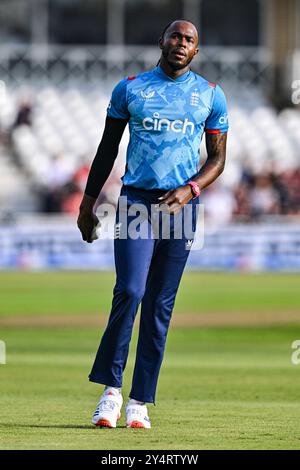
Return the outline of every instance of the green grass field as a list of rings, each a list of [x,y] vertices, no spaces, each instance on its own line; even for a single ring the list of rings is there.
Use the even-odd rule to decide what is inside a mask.
[[[300,275],[251,275],[186,273],[179,292],[158,387],[156,406],[150,405],[149,412],[152,422],[152,430],[127,430],[123,415],[116,430],[96,429],[89,422],[102,387],[88,382],[87,377],[90,370],[110,305],[114,276],[106,273],[0,273],[0,340],[5,341],[7,348],[7,365],[0,365],[1,402],[0,411],[0,449],[208,449],[300,449],[300,367],[291,364],[292,342],[300,337]],[[135,329],[124,380],[124,398],[128,395],[134,362],[137,333]]]

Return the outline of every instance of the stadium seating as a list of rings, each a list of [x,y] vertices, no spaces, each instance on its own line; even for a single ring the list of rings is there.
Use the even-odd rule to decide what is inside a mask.
[[[0,155],[0,169],[6,168],[1,173],[1,188],[5,184],[12,187],[16,184],[34,188],[56,188],[69,182],[81,167],[90,163],[94,155],[102,133],[110,90],[100,90],[70,87],[63,89],[48,86],[44,88],[24,90],[20,89],[7,90],[5,102],[0,109],[0,128],[11,136],[10,144],[17,158],[18,171],[15,160]],[[248,90],[246,95],[237,100],[230,89],[227,93],[230,105],[230,132],[228,138],[228,155],[226,168],[218,185],[221,191],[227,190],[233,194],[237,191],[246,171],[254,178],[258,175],[271,174],[280,179],[281,173],[289,171],[296,171],[300,166],[300,112],[296,109],[286,109],[278,114],[255,90]],[[120,180],[124,170],[126,148],[128,141],[128,132],[126,131],[120,147],[120,152],[109,181],[105,186],[103,194],[108,201],[116,201]],[[25,98],[32,108],[30,124],[17,123],[16,118]],[[32,197],[27,198],[28,210],[37,210],[38,206]],[[202,156],[206,159],[205,138],[201,145]],[[80,190],[82,191],[84,183],[82,180]]]

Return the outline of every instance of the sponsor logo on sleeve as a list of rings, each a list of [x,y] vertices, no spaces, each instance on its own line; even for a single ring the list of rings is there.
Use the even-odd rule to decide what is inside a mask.
[[[219,123],[222,124],[227,124],[228,122],[228,115],[226,112],[224,115],[219,118]]]

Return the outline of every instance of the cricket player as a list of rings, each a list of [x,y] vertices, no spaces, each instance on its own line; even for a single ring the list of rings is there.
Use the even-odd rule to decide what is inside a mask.
[[[149,209],[151,205],[167,208],[171,222],[171,235],[168,239],[161,236],[143,238],[115,236],[114,245],[116,276],[111,312],[88,380],[105,386],[92,420],[93,424],[103,427],[115,428],[120,417],[123,400],[121,391],[123,374],[126,364],[134,320],[141,303],[141,314],[137,350],[131,390],[126,407],[126,426],[132,428],[151,428],[146,403],[154,403],[159,372],[163,358],[167,334],[176,295],[192,242],[184,237],[172,237],[173,221],[178,214],[184,218],[185,206],[189,205],[194,214],[202,190],[213,182],[222,173],[225,164],[228,121],[226,100],[222,89],[191,70],[190,63],[198,53],[198,31],[190,21],[176,20],[166,26],[159,40],[161,55],[158,65],[154,69],[138,75],[124,78],[115,87],[108,107],[104,132],[90,171],[84,196],[80,208],[78,224],[83,240],[90,243],[97,220],[94,209],[97,198],[112,169],[124,129],[129,123],[130,139],[127,151],[125,174],[122,178],[121,196],[126,197],[128,211],[136,202]],[[208,157],[204,165],[200,158],[200,144],[204,131]],[[120,227],[120,205],[117,206],[116,225]],[[146,219],[145,223],[151,226],[151,220]]]

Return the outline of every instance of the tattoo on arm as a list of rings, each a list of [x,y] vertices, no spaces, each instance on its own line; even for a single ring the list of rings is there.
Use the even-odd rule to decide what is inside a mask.
[[[207,152],[208,156],[206,161],[199,171],[195,179],[195,181],[199,184],[200,188],[205,188],[218,178],[224,169],[226,156],[226,149],[227,133],[223,133],[215,134],[206,133],[206,144]]]
[[[206,145],[208,157],[221,155],[225,155],[226,153],[226,149],[227,133],[223,133],[215,134],[206,133]]]

